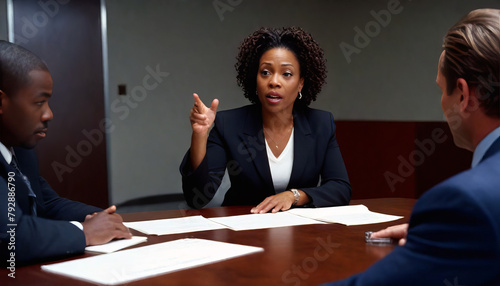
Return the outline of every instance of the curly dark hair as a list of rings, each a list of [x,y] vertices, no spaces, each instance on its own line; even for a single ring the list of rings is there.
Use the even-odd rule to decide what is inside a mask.
[[[311,102],[316,100],[318,94],[321,90],[326,78],[326,62],[323,51],[309,33],[297,27],[290,27],[286,28],[261,28],[246,38],[240,46],[235,66],[237,73],[237,83],[243,89],[245,97],[249,99],[252,103],[260,103],[256,93],[257,85],[257,77],[260,58],[267,51],[273,48],[285,48],[291,51],[296,57],[300,66],[300,75],[304,80],[304,85],[301,92],[303,96],[301,100],[297,99],[296,104],[308,106]]]

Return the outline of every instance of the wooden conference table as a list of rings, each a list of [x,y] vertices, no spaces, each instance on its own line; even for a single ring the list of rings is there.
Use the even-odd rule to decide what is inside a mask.
[[[339,224],[321,224],[242,231],[234,231],[226,229],[160,236],[148,236],[148,241],[133,247],[185,238],[200,238],[252,246],[263,247],[264,251],[224,261],[132,282],[125,285],[275,285],[316,285],[320,283],[341,279],[362,271],[391,252],[394,246],[377,246],[364,244],[364,232],[378,230],[396,224],[408,222],[411,210],[416,200],[399,198],[379,199],[352,200],[350,204],[364,204],[372,211],[395,215],[403,215],[403,219],[386,223],[352,226],[346,226]],[[9,285],[95,285],[86,282],[46,272],[40,269],[41,264],[16,268],[16,279],[7,278],[8,270],[2,268],[0,281],[5,281]],[[124,221],[133,221],[201,215],[205,217],[212,217],[248,214],[251,206],[239,207],[225,207],[197,210],[175,210],[122,214]],[[97,254],[85,253],[65,260],[77,259]],[[133,230],[133,235],[145,235]]]

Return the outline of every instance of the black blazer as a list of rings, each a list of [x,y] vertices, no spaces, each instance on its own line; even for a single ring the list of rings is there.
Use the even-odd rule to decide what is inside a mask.
[[[230,176],[231,186],[224,198],[223,205],[256,205],[269,196],[276,194],[273,184],[266,150],[261,111],[261,105],[249,105],[240,108],[218,112],[207,142],[207,154],[198,168],[193,171],[190,164],[189,149],[182,162],[180,168],[184,196],[189,206],[196,208],[200,208],[207,204],[213,197],[220,184],[226,168]],[[311,205],[319,207],[328,206],[345,205],[349,203],[351,195],[351,189],[346,170],[336,139],[334,119],[331,113],[304,107],[293,110],[294,130],[294,158],[292,172],[287,189],[294,188],[303,190],[312,200]]]
[[[34,151],[20,148],[13,148],[18,161],[19,168],[28,179],[36,196],[37,216],[32,216],[28,196],[29,192],[27,186],[19,176],[14,176],[13,185],[8,185],[10,172],[15,172],[0,154],[0,256],[3,264],[10,258],[11,253],[15,253],[16,265],[38,261],[70,254],[80,253],[84,251],[86,244],[83,232],[68,221],[84,221],[86,215],[91,213],[100,211],[101,209],[59,197],[46,181],[39,175],[38,162]],[[10,244],[12,231],[8,233],[9,230],[14,230],[15,236],[15,244]],[[15,197],[9,196],[8,186],[14,189]],[[10,218],[15,219],[10,222]]]

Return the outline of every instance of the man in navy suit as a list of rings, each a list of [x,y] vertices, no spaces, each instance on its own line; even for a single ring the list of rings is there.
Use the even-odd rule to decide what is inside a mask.
[[[112,206],[105,210],[61,198],[39,174],[38,163],[33,150],[37,143],[46,136],[48,124],[53,115],[48,103],[52,93],[52,79],[47,67],[39,58],[29,51],[17,45],[4,41],[0,41],[0,218],[0,255],[1,263],[11,267],[83,252],[87,245],[102,244],[116,238],[130,238],[131,234],[123,224],[121,216],[115,213],[116,207]]]
[[[417,202],[412,213],[409,224],[395,226],[375,233],[372,237],[392,237],[400,240],[400,246],[387,256],[362,273],[330,285],[495,285],[500,285],[500,88],[500,10],[494,9],[473,10],[449,30],[444,40],[443,51],[440,57],[436,82],[442,91],[441,105],[457,146],[474,152],[473,157],[472,168],[441,183],[426,192]]]

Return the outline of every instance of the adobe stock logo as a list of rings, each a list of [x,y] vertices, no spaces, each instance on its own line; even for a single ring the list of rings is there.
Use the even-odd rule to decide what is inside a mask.
[[[212,3],[213,6],[221,22],[224,21],[224,13],[229,12],[233,12],[235,8],[236,7],[240,5],[243,1],[244,0],[224,0],[226,1],[220,0],[214,0]]]
[[[331,235],[328,235],[326,240],[322,238],[318,237],[316,240],[318,243],[316,247],[311,255],[303,259],[300,264],[293,264],[290,269],[284,272],[281,277],[283,282],[287,284],[292,284],[296,286],[300,286],[302,281],[307,280],[318,268],[320,263],[328,259],[334,252],[334,250],[339,248],[341,244],[333,242],[331,239]]]
[[[437,145],[445,142],[448,138],[445,132],[442,128],[436,128],[431,131],[431,136],[421,141],[416,138],[414,142],[417,148],[409,153],[406,160],[405,156],[399,155],[398,158],[399,163],[396,174],[390,171],[384,171],[384,177],[392,193],[396,191],[395,185],[398,183],[402,183],[415,172],[415,168],[423,164],[427,158],[434,154]]]
[[[387,5],[387,9],[383,9],[377,12],[373,10],[370,11],[370,14],[374,19],[366,23],[363,30],[357,26],[354,27],[355,34],[353,40],[353,45],[345,42],[341,42],[339,46],[344,56],[348,63],[351,63],[353,54],[360,54],[363,49],[369,46],[371,39],[375,38],[381,33],[382,29],[387,27],[391,23],[392,15],[396,15],[401,13],[403,9],[399,0],[390,0]]]

